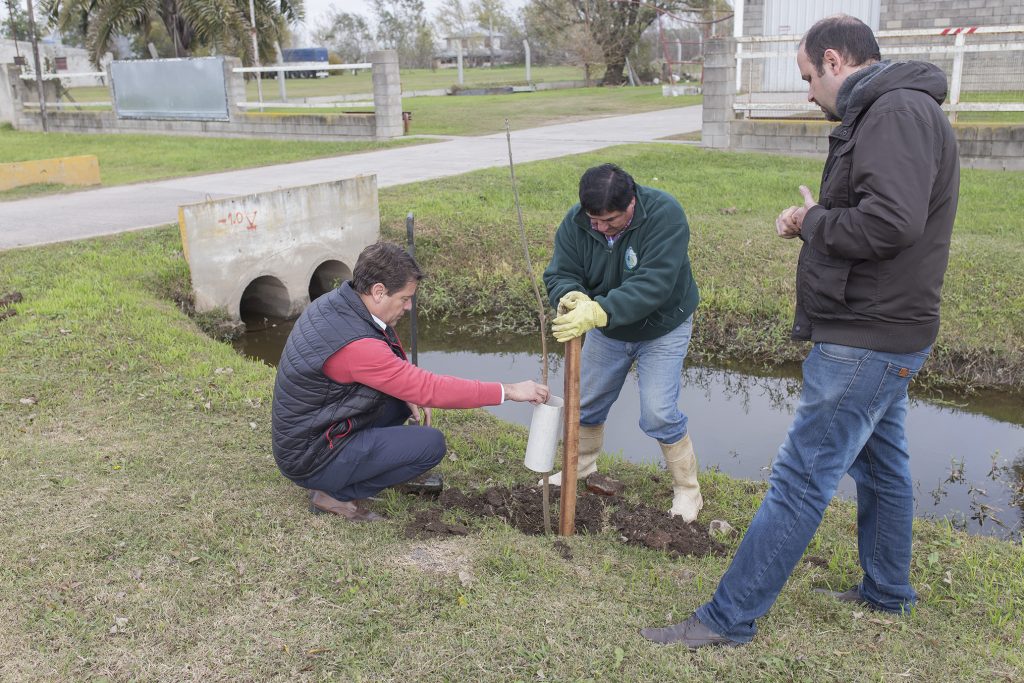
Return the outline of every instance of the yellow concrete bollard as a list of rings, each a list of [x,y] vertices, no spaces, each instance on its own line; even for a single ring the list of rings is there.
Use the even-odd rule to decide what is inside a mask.
[[[97,185],[101,183],[97,156],[93,155],[16,162],[0,164],[0,191],[28,185],[46,183],[84,186]]]

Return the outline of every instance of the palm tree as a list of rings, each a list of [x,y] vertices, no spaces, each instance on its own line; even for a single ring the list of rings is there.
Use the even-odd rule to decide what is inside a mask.
[[[254,63],[250,35],[251,26],[248,0],[43,0],[42,7],[52,24],[62,29],[77,25],[85,35],[92,60],[97,66],[117,36],[141,35],[147,40],[156,22],[160,22],[173,42],[175,57],[188,57],[199,47],[215,49],[222,53],[238,55],[246,63]],[[282,39],[288,24],[300,21],[303,15],[303,0],[254,0],[259,51],[263,55],[273,55],[273,43]]]

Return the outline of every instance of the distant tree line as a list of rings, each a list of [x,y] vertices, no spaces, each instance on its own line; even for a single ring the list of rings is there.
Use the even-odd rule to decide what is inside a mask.
[[[423,0],[369,0],[371,17],[339,8],[345,5],[339,0],[331,12],[312,29],[313,43],[329,48],[333,60],[344,63],[364,62],[374,49],[395,49],[404,68],[434,67],[440,41],[448,36],[463,36],[481,32],[500,34],[505,57],[522,64],[524,39],[528,40],[533,64],[570,64],[603,68],[603,84],[620,85],[626,78],[627,57],[635,71],[647,77],[657,73],[655,64],[666,58],[668,46],[662,30],[660,44],[656,23],[660,18],[672,17],[676,26],[673,42],[681,41],[678,17],[690,17],[689,42],[701,42],[718,20],[729,16],[730,9],[725,0],[531,0],[513,16],[501,0],[444,0],[431,19],[427,16]],[[37,20],[61,31],[66,43],[86,47],[97,65],[108,51],[119,57],[149,55],[151,44],[159,55],[179,57],[225,54],[237,55],[246,63],[253,63],[249,0],[38,0]],[[304,16],[303,0],[254,0],[260,63],[276,62],[275,42],[287,47],[292,41],[292,32]],[[8,11],[3,35],[28,37],[27,19],[17,0],[0,0]],[[490,63],[495,63],[492,39]]]
[[[514,17],[500,0],[445,0],[435,14],[433,24],[427,20],[423,0],[371,0],[372,17],[336,9],[314,29],[315,42],[329,48],[338,59],[346,63],[364,61],[371,50],[383,47],[397,49],[402,67],[431,67],[439,39],[451,35],[465,35],[472,31],[481,30],[503,34],[503,48],[512,50],[518,63],[523,59],[523,38],[529,41],[532,61],[536,64],[570,64],[604,66],[604,84],[617,85],[623,82],[626,58],[633,53],[647,66],[647,58],[656,59],[661,56],[656,36],[650,36],[652,26],[660,16],[728,17],[731,8],[724,0],[532,0]],[[710,31],[711,21],[695,20],[692,32],[697,43],[700,30]]]

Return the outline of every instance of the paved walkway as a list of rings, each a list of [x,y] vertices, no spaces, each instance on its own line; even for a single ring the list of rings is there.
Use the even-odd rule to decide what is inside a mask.
[[[508,164],[507,142],[504,132],[487,136],[454,138],[431,144],[220,173],[61,194],[0,203],[0,249],[87,238],[177,222],[179,205],[232,196],[336,180],[361,174],[376,174],[379,188],[453,175]],[[673,135],[701,130],[701,107],[696,106],[512,131],[513,156],[516,164],[582,153],[621,143],[649,142]]]

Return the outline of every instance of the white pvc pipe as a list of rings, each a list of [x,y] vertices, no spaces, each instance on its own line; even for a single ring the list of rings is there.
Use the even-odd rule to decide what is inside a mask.
[[[524,462],[525,467],[537,473],[548,473],[553,469],[559,438],[562,433],[562,413],[564,405],[563,399],[554,395],[550,395],[546,403],[534,407]]]

